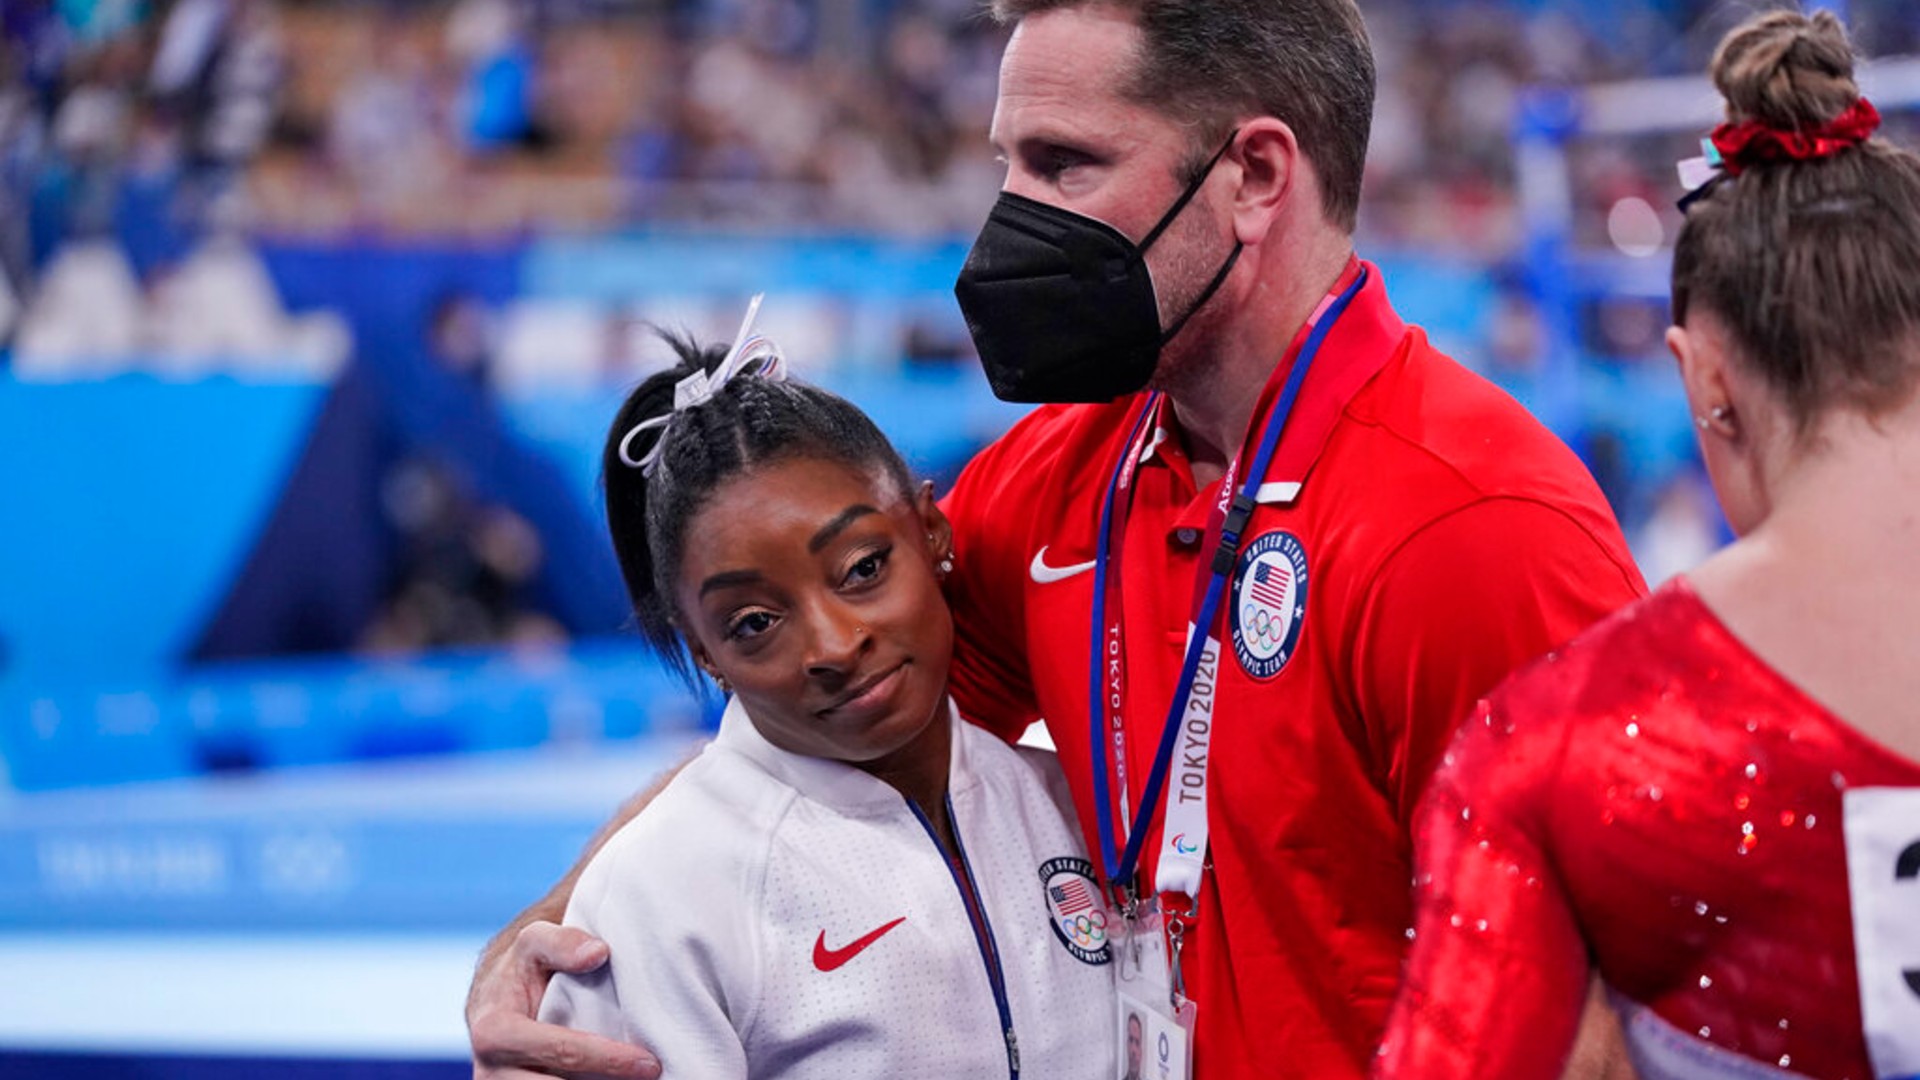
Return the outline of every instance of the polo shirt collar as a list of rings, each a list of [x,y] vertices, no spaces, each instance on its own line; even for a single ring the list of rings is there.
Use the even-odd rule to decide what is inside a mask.
[[[1378,266],[1355,258],[1315,314],[1320,316],[1357,273],[1366,272],[1366,282],[1326,338],[1304,383],[1256,501],[1263,505],[1289,505],[1297,499],[1347,403],[1399,352],[1407,327],[1392,308]],[[1163,426],[1157,428],[1141,463],[1160,457],[1165,464],[1190,477],[1183,458],[1175,465],[1178,452]],[[1255,427],[1265,422],[1278,397],[1279,379],[1264,393],[1254,418]],[[1290,365],[1307,338],[1309,327],[1301,327],[1283,362]]]
[[[1258,499],[1262,504],[1285,505],[1296,500],[1343,413],[1356,394],[1400,352],[1408,329],[1391,306],[1378,265],[1356,259],[1355,264],[1367,274],[1365,283],[1327,337],[1302,386]],[[1263,397],[1254,423],[1264,423],[1277,398],[1277,386],[1274,393]],[[1290,364],[1301,343],[1296,343],[1287,360]],[[1342,288],[1351,281],[1343,275]]]
[[[769,743],[755,727],[737,697],[730,698],[723,713],[714,745],[745,757],[804,796],[838,810],[863,816],[891,814],[904,808],[905,796],[883,781],[847,763],[794,753]],[[948,698],[947,721],[952,727],[948,790],[954,794],[971,783],[972,772],[966,747],[965,728],[953,703]]]

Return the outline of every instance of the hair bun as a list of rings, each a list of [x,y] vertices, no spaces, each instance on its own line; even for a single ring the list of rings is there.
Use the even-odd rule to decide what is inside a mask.
[[[1779,130],[1800,131],[1824,125],[1842,114],[1861,97],[1854,75],[1854,54],[1845,27],[1833,13],[1823,10],[1810,16],[1792,11],[1775,11],[1753,19],[1726,36],[1711,63],[1712,80],[1727,102],[1728,120],[1737,123],[1752,120]]]

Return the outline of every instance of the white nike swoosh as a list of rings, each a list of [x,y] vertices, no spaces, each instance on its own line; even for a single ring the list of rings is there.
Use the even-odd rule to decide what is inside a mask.
[[[1033,581],[1042,584],[1056,583],[1094,569],[1097,564],[1092,561],[1065,567],[1053,567],[1046,564],[1045,559],[1047,548],[1043,546],[1036,554],[1030,566],[1030,573]]]

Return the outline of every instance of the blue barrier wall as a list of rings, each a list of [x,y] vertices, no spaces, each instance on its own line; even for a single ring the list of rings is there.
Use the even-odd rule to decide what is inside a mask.
[[[311,385],[249,385],[222,378],[181,385],[133,374],[97,383],[26,385],[0,374],[0,476],[6,477],[6,526],[0,549],[0,684],[122,681],[164,675],[188,651],[244,563],[303,449],[328,388]]]

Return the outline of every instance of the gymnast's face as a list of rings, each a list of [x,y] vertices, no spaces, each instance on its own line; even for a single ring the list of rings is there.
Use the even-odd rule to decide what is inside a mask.
[[[916,495],[903,492],[883,471],[824,457],[798,457],[759,465],[724,482],[689,522],[676,599],[696,661],[730,686],[761,735],[784,750],[882,771],[920,750],[923,737],[943,717],[954,630],[935,567],[949,553],[950,529],[927,486]]]

